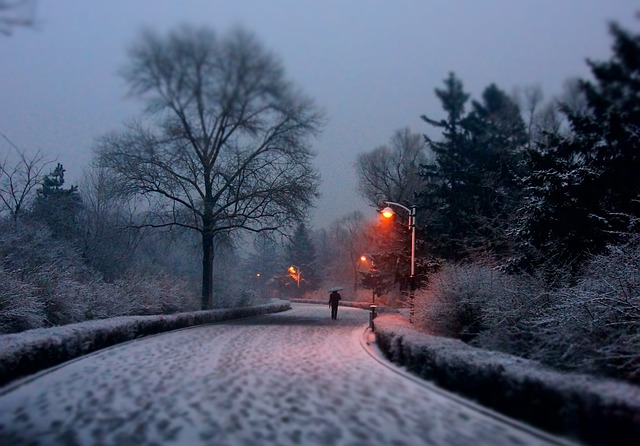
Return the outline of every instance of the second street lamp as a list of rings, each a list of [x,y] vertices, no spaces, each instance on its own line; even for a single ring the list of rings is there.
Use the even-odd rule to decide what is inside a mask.
[[[407,207],[399,203],[388,201],[384,201],[388,206],[381,210],[381,214],[387,219],[392,218],[395,212],[390,206],[397,206],[407,211],[409,215],[408,228],[411,232],[411,253],[410,276],[409,281],[411,306],[410,311],[410,322],[412,322],[414,309],[413,306],[413,294],[415,286],[415,254],[416,236],[415,238],[416,230],[416,205],[411,205]]]
[[[389,201],[385,201],[384,203],[391,206],[397,206],[405,210],[409,213],[408,228],[411,232],[411,255],[410,278],[412,285],[414,280],[415,270],[415,248],[416,240],[415,242],[416,220],[416,206],[414,205],[407,207],[401,204]],[[390,207],[385,207],[380,213],[386,218],[391,218],[395,215],[395,211]]]

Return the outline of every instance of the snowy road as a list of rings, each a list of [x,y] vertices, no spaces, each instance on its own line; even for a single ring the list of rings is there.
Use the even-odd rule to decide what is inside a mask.
[[[390,370],[370,357],[360,343],[368,318],[367,311],[341,307],[336,322],[330,319],[329,309],[324,306],[292,304],[293,310],[282,313],[183,330],[142,339],[108,349],[66,364],[25,383],[0,390],[0,444],[129,445],[161,444],[198,445],[536,445],[549,443],[455,402]]]

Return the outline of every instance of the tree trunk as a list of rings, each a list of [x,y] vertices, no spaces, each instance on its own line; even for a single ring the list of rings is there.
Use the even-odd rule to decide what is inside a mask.
[[[352,265],[355,279],[354,280],[353,289],[354,293],[354,297],[357,297],[359,273],[359,265],[355,266],[354,267],[352,262]]]
[[[213,260],[214,256],[213,245],[213,234],[208,231],[202,231],[202,238],[203,253],[202,266],[202,299],[201,310],[207,310],[213,308]]]
[[[360,263],[361,262],[360,258],[359,258],[361,254],[358,254],[358,257],[354,258],[353,251],[350,255],[351,263],[352,270],[354,274],[354,285],[353,283],[354,298],[357,298],[358,284],[359,279]]]

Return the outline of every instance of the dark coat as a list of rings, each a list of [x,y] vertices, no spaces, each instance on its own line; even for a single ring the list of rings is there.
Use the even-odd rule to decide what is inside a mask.
[[[329,299],[329,305],[336,307],[339,305],[339,301],[341,300],[341,295],[336,291],[334,291],[330,294]]]

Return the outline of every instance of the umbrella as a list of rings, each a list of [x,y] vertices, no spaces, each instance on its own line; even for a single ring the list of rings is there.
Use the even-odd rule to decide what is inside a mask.
[[[329,289],[329,292],[338,291],[343,290],[345,288],[338,286],[334,287],[333,287]]]

